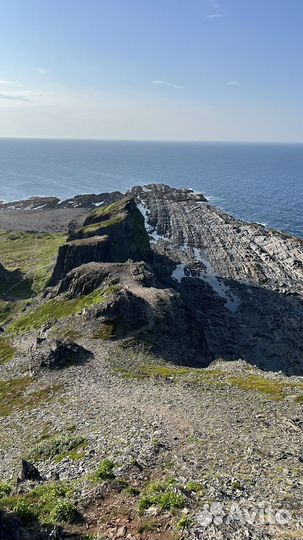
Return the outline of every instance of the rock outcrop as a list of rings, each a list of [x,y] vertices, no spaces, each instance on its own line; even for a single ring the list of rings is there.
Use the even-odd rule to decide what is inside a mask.
[[[71,233],[66,244],[60,248],[56,265],[50,282],[51,286],[56,284],[60,280],[65,277],[70,270],[88,262],[124,262],[129,259],[137,261],[151,259],[151,253],[148,235],[145,229],[143,217],[132,198],[124,198],[104,208],[97,209],[85,219],[83,226]]]
[[[0,262],[0,293],[2,297],[7,297],[14,296],[14,291],[19,282],[23,281],[28,283],[28,280],[24,280],[24,276],[22,274],[18,269],[13,271],[8,271]],[[29,286],[30,289],[30,283]]]
[[[202,200],[194,200],[192,193],[179,195],[177,190],[164,185],[151,185],[133,188],[128,195],[133,195],[144,216],[155,251],[168,259],[175,261],[175,269],[172,274],[175,285],[199,316],[204,329],[208,344],[215,357],[221,357],[230,359],[243,358],[265,370],[281,370],[289,374],[303,374],[303,269],[303,241],[255,223],[247,223],[228,215],[221,210]]]
[[[85,315],[82,331],[93,335],[112,339],[136,336],[156,353],[174,362],[200,366],[207,365],[212,358],[205,337],[203,325],[196,313],[177,291],[172,288],[163,286],[146,262],[127,262],[125,263],[89,263],[72,270],[59,285],[57,289],[57,294],[64,294],[71,298],[76,298],[84,294],[88,294],[99,288],[106,290],[112,289],[112,292],[105,301],[92,307]]]
[[[68,339],[62,340],[50,340],[46,339],[44,340],[38,340],[32,352],[32,356],[31,361],[34,368],[62,369],[72,364],[80,364],[92,357],[92,353],[76,343]]]
[[[90,194],[76,195],[75,197],[60,201],[60,199],[56,197],[32,197],[28,199],[4,203],[0,201],[0,210],[24,210],[29,211],[33,210],[36,211],[41,210],[79,208],[85,208],[92,209],[95,207],[99,207],[107,205],[123,197],[122,192],[115,191],[115,192],[95,194]]]

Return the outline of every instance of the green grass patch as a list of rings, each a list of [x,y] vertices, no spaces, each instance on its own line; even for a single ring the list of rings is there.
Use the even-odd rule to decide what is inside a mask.
[[[13,323],[9,327],[8,331],[13,335],[20,335],[42,327],[43,326],[51,322],[55,322],[81,313],[85,309],[89,309],[95,305],[103,303],[117,287],[110,287],[104,290],[98,289],[87,295],[71,299],[59,297],[54,299],[49,300],[43,304],[37,307],[32,309],[27,313],[21,316]]]
[[[171,511],[175,509],[182,509],[186,504],[186,497],[180,490],[175,478],[171,478],[160,482],[152,482],[147,488],[145,494],[140,498],[138,508],[140,514],[152,506],[157,506],[162,511]]]
[[[1,230],[0,233],[0,244],[1,262],[7,270],[13,271],[19,269],[32,285],[32,288],[35,293],[39,293],[45,288],[46,284],[50,277],[56,261],[59,247],[65,242],[66,236],[62,234],[32,233],[26,232],[10,232]],[[24,297],[24,291],[20,290],[21,298]]]
[[[193,520],[187,516],[183,516],[179,521],[177,525],[178,529],[181,530],[187,529],[191,527],[193,523]]]
[[[60,461],[71,454],[73,455],[80,450],[85,448],[87,446],[87,442],[85,438],[80,436],[66,435],[62,435],[60,436],[56,436],[42,441],[31,450],[29,454],[29,459],[36,461],[43,461],[56,458],[56,461]]]
[[[57,523],[67,523],[72,524],[81,521],[81,515],[75,505],[70,501],[60,501],[54,506],[50,514],[50,518],[52,522]]]
[[[115,476],[113,472],[115,465],[111,460],[107,459],[105,459],[99,466],[95,474],[95,479],[98,480],[112,480],[116,477]]]
[[[156,378],[169,379],[189,376],[197,382],[210,381],[223,376],[224,372],[216,369],[208,370],[204,369],[184,368],[166,365],[156,364],[147,364],[143,365],[135,366],[131,369],[122,367],[114,370],[121,375],[124,379],[135,379]]]
[[[32,377],[26,376],[20,378],[12,379],[8,381],[0,381],[0,417],[4,417],[8,416],[18,409],[30,408],[31,409],[36,407],[47,400],[52,399],[53,395],[61,389],[62,385],[56,385],[52,387],[49,386],[39,390],[29,393],[28,390],[33,381]]]
[[[276,381],[271,379],[267,379],[260,376],[255,375],[251,375],[247,377],[229,377],[228,381],[231,385],[244,390],[249,390],[261,392],[267,396],[271,399],[276,400],[280,400],[284,398],[286,394],[284,390],[285,386],[282,381]]]
[[[43,523],[74,523],[81,520],[81,516],[74,503],[74,491],[72,485],[65,482],[56,482],[37,486],[36,488],[24,494],[10,496],[0,499],[0,510],[13,511],[25,522],[29,522],[38,519]]]
[[[2,483],[4,482],[0,483],[0,499],[7,496],[11,494],[12,489],[11,485],[7,483]]]
[[[0,299],[0,326],[2,326],[7,323],[14,318],[21,312],[24,307],[26,303],[27,302],[21,301],[8,301]]]
[[[9,362],[14,358],[15,354],[15,350],[11,342],[8,338],[0,336],[0,366],[2,363],[2,365]]]

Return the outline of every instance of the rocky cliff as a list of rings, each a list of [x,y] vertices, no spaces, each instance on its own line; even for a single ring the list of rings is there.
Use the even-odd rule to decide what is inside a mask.
[[[151,253],[148,235],[145,229],[143,217],[132,198],[124,198],[103,208],[98,208],[85,219],[83,226],[70,233],[67,243],[60,248],[57,262],[49,285],[54,285],[72,269],[89,262],[123,262],[129,260],[151,260]]]

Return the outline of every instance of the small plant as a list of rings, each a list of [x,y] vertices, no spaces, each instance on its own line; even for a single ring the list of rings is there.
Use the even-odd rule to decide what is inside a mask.
[[[129,495],[134,497],[139,496],[140,492],[138,489],[132,486],[128,486],[127,488],[126,486],[126,491]]]
[[[161,510],[167,510],[167,511],[171,510],[175,508],[179,508],[180,509],[184,507],[186,502],[186,499],[184,495],[173,492],[167,492],[165,493],[159,497],[159,499],[158,503]]]
[[[161,511],[171,511],[175,509],[179,509],[184,507],[186,503],[186,497],[181,493],[179,489],[176,480],[173,478],[171,478],[161,482],[156,482],[149,485],[148,492],[142,496],[139,502],[139,512],[141,514],[151,506],[155,505],[159,507]]]
[[[192,519],[187,516],[183,516],[179,521],[177,526],[179,530],[183,530],[189,528],[192,524],[193,523]]]
[[[7,483],[0,483],[0,499],[6,496],[10,495],[11,491],[12,491],[12,487]]]
[[[79,522],[81,518],[81,514],[73,503],[69,501],[60,501],[55,505],[50,514],[51,520],[56,523],[74,523]]]
[[[112,480],[116,477],[115,476],[113,472],[115,465],[111,460],[107,459],[105,459],[99,466],[99,467],[96,473],[96,479],[101,480]]]
[[[49,459],[52,459],[59,456],[63,458],[70,452],[77,450],[84,447],[86,443],[85,437],[77,436],[57,436],[50,439],[45,440],[40,443],[34,448],[30,454],[30,458],[37,461]]]
[[[16,504],[12,509],[13,511],[19,518],[23,523],[27,523],[32,521],[36,519],[36,513],[34,510],[33,506],[29,504],[24,500],[19,500]]]
[[[191,492],[200,494],[205,493],[205,489],[202,484],[196,481],[190,481],[185,485],[185,489]]]
[[[153,506],[155,503],[156,505],[155,498],[156,497],[149,495],[146,495],[142,496],[139,502],[138,509],[139,509],[139,513],[141,514],[151,506]]]

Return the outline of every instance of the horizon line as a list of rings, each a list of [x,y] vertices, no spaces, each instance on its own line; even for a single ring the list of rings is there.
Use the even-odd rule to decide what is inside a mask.
[[[0,136],[0,140],[22,140],[45,141],[62,141],[85,142],[121,142],[154,143],[194,144],[192,143],[201,144],[278,144],[276,145],[283,144],[298,145],[303,144],[303,140],[278,141],[256,140],[251,141],[249,140],[222,140],[218,139],[214,140],[194,139],[187,139],[183,140],[177,139],[125,139],[99,138],[53,137],[9,136]]]

